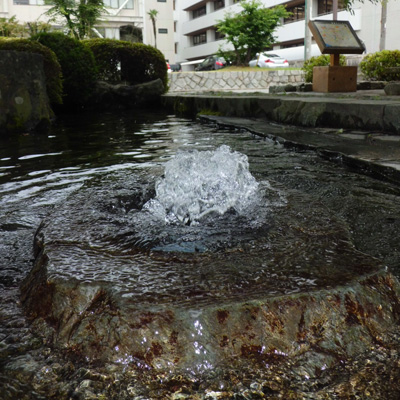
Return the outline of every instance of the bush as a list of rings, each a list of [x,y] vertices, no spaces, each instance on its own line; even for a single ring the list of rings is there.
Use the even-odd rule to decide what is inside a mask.
[[[304,62],[302,69],[305,73],[305,82],[312,82],[313,78],[313,68],[317,66],[328,66],[330,63],[330,55],[321,55],[316,57],[312,57]],[[340,65],[344,66],[346,62],[344,56],[340,54],[340,62],[339,60]]]
[[[151,46],[140,43],[134,43],[123,41],[108,39],[92,39],[84,41],[85,45],[93,52],[99,72],[100,79],[111,82],[127,81],[131,84],[135,84],[147,82],[160,78],[166,89],[168,80],[166,61],[162,53],[158,50]]]
[[[77,107],[85,105],[89,99],[93,91],[94,84],[97,79],[97,70],[94,57],[91,51],[79,41],[58,32],[51,33],[43,33],[33,36],[30,40],[35,40],[54,51],[60,63],[64,80],[64,103],[68,106],[73,107]]]
[[[41,54],[43,58],[44,72],[46,79],[46,87],[48,96],[51,104],[62,104],[62,81],[61,68],[56,56],[53,51],[37,42],[34,42],[27,39],[0,38],[0,50],[19,51],[31,52]]]
[[[360,64],[360,68],[365,77],[370,80],[389,81],[400,80],[400,50],[384,50],[372,54],[368,54],[362,61]]]
[[[91,50],[94,56],[97,68],[98,68],[98,78],[101,80],[113,83],[121,82],[120,59],[120,49],[124,47],[125,42],[111,39],[101,39],[97,38],[95,39],[82,40],[82,43]]]

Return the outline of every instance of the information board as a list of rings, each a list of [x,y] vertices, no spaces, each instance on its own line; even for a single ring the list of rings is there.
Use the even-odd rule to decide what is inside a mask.
[[[348,21],[314,20],[316,21],[309,21],[308,25],[313,35],[315,40],[319,47],[322,54],[361,54],[365,51],[365,47],[353,29]]]

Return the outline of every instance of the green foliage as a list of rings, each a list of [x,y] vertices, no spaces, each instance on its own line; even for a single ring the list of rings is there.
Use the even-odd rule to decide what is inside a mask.
[[[158,12],[158,11],[154,9],[150,9],[152,10],[149,10],[148,15],[149,16],[152,23],[154,37],[155,43],[154,47],[158,48],[157,47],[157,36],[156,27],[156,23]]]
[[[233,45],[236,56],[236,64],[244,63],[247,64],[257,53],[271,46],[275,41],[274,32],[278,26],[282,24],[282,19],[290,15],[284,6],[280,5],[273,8],[268,8],[264,7],[260,0],[242,0],[240,4],[243,10],[235,14],[229,13],[225,14],[225,19],[218,21],[217,30],[225,36],[225,40]]]
[[[0,38],[0,50],[7,50],[31,52],[41,54],[43,57],[44,72],[46,77],[46,83],[47,93],[51,104],[62,104],[62,82],[61,67],[54,52],[48,48],[35,41],[32,41],[28,39],[24,39]]]
[[[0,37],[23,37],[25,34],[25,27],[18,22],[15,15],[8,19],[6,18],[0,18]]]
[[[360,68],[365,77],[370,80],[389,81],[400,80],[400,50],[385,50],[371,54],[368,54],[362,61],[360,64]]]
[[[52,28],[50,24],[43,22],[37,21],[33,21],[35,22],[28,22],[27,25],[30,37],[31,36],[43,33],[51,31]]]
[[[129,46],[124,47],[121,53],[121,79],[132,84],[147,82],[160,78],[166,89],[168,84],[167,68],[166,61],[163,54],[154,47],[140,43],[129,43]]]
[[[56,22],[63,21],[70,34],[77,39],[83,39],[90,36],[90,32],[99,19],[102,13],[106,13],[107,12],[102,0],[45,0],[46,5],[52,6],[45,14],[51,17],[50,21]]]
[[[166,62],[162,53],[158,50],[151,46],[138,43],[134,43],[109,39],[91,39],[83,42],[86,46],[92,50],[99,70],[99,75],[100,79],[115,83],[121,81],[126,81],[132,84],[142,83],[154,80],[160,77],[166,89],[168,80]]]
[[[111,39],[98,39],[90,39],[82,41],[85,46],[92,51],[98,70],[98,78],[101,80],[116,83],[121,81],[120,60],[120,55],[121,49],[129,42],[125,42]]]
[[[312,57],[304,62],[302,69],[305,73],[305,82],[312,82],[313,78],[313,68],[317,66],[328,66],[330,63],[330,56],[328,55],[321,55],[316,57]],[[343,66],[346,64],[346,60],[344,56],[340,54],[340,59],[339,64]]]
[[[31,38],[53,50],[57,57],[61,66],[64,82],[64,103],[70,107],[78,107],[84,105],[90,97],[97,77],[97,70],[93,53],[81,42],[58,32],[52,33],[42,33]]]

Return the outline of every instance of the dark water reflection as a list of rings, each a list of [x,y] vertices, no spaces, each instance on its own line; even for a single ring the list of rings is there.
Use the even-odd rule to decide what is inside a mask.
[[[400,190],[398,186],[379,181],[323,160],[313,153],[289,151],[275,144],[252,136],[246,133],[222,131],[158,112],[132,114],[88,114],[64,116],[56,123],[49,136],[21,135],[8,139],[0,138],[0,393],[5,393],[4,398],[45,398],[35,392],[34,387],[46,388],[46,363],[59,361],[30,333],[19,305],[19,285],[32,266],[32,247],[33,235],[43,219],[47,218],[57,209],[69,215],[69,204],[86,202],[82,193],[95,195],[99,182],[103,181],[114,191],[99,193],[107,206],[129,207],[132,200],[120,189],[115,189],[124,178],[133,185],[135,181],[130,178],[133,173],[149,183],[162,174],[162,164],[182,148],[213,149],[225,143],[233,149],[248,155],[252,174],[260,181],[267,181],[288,200],[292,221],[286,220],[279,206],[281,226],[275,226],[274,239],[276,246],[281,242],[285,251],[270,253],[275,270],[267,273],[261,268],[252,276],[237,265],[237,277],[244,277],[237,287],[241,290],[245,289],[249,279],[257,282],[267,277],[273,280],[281,279],[288,257],[315,259],[317,264],[323,257],[333,269],[340,260],[340,243],[347,242],[342,254],[346,253],[349,246],[378,259],[377,264],[387,265],[396,275],[400,276]],[[69,237],[74,226],[54,217],[53,231]],[[114,244],[123,253],[131,239],[129,232],[120,232],[120,240]],[[322,254],[311,253],[320,231],[327,244],[318,246]],[[312,288],[315,282],[312,270],[303,275],[306,288]],[[154,257],[154,267],[166,263]],[[110,245],[112,238],[105,238],[102,231],[102,239]],[[336,251],[329,263],[329,251]],[[75,233],[84,235],[87,230]]]

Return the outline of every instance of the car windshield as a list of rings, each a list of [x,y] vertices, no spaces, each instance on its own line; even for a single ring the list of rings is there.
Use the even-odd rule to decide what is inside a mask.
[[[264,53],[262,54],[266,57],[273,58],[279,58],[281,57],[275,54],[270,54]]]

